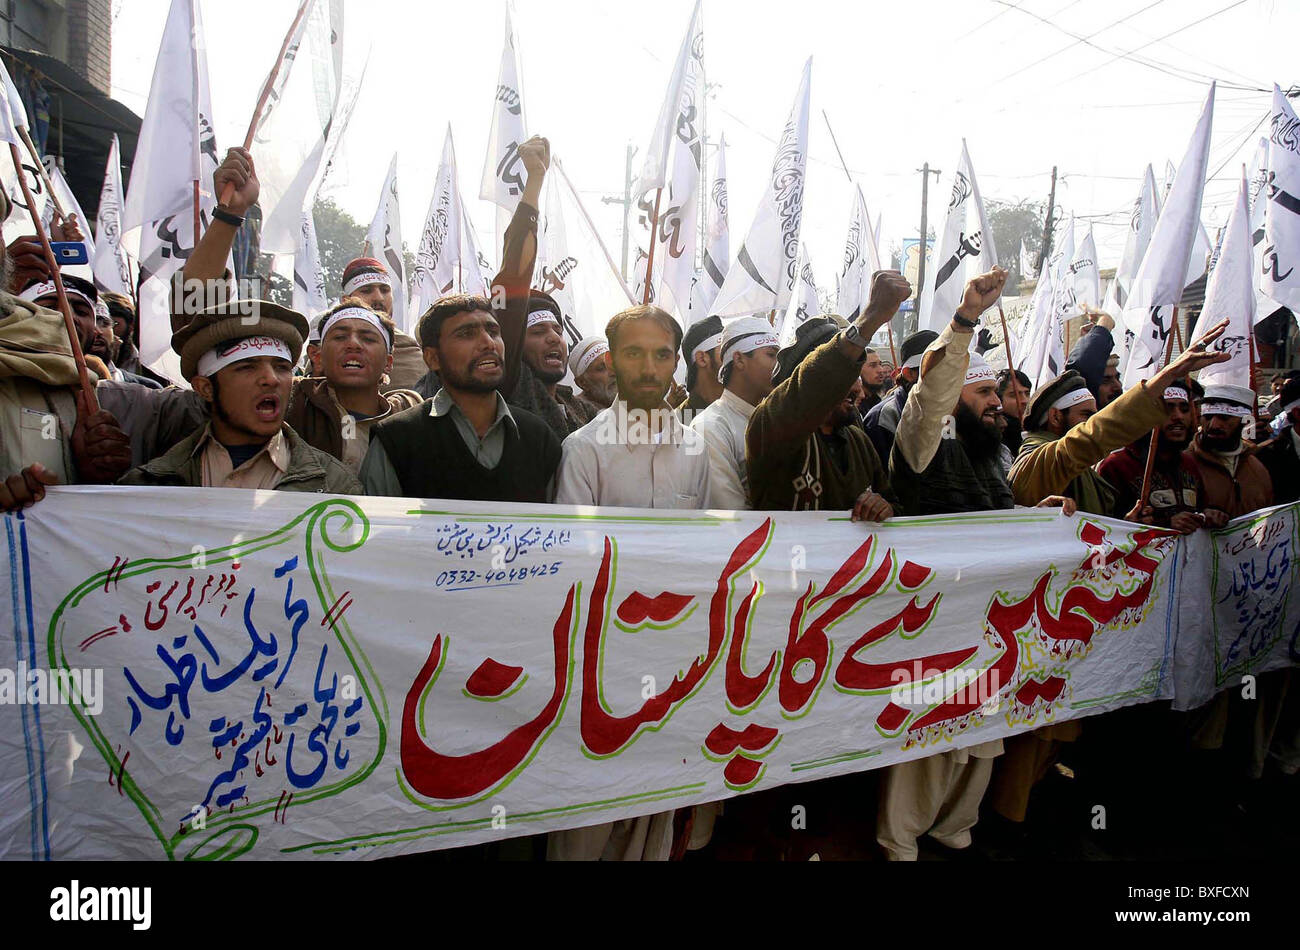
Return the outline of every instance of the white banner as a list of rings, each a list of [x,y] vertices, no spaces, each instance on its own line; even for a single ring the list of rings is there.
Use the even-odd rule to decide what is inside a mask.
[[[293,291],[292,308],[312,321],[329,307],[329,299],[316,231],[313,212],[309,209],[302,212],[298,243],[293,255]]]
[[[0,638],[0,857],[7,859],[376,858],[599,823],[892,764],[1138,703],[1171,698],[1185,706],[1240,683],[1240,676],[1296,663],[1297,504],[1189,538],[1115,521],[1029,509],[859,524],[838,513],[658,512],[201,489],[86,488],[54,488],[40,505],[3,519],[0,601],[12,612],[14,637]]]
[[[377,209],[367,232],[366,244],[371,255],[385,263],[392,280],[392,317],[399,330],[413,335],[418,313],[408,319],[407,283],[401,234],[401,221],[397,177],[397,154],[394,153],[387,173]]]
[[[694,60],[699,60],[702,28],[701,21],[701,0],[697,0],[676,58],[667,89],[645,156],[641,171],[633,189],[633,195],[642,195],[665,186],[669,169],[668,161],[671,145],[676,137],[683,89]]]
[[[949,202],[942,233],[933,257],[934,273],[923,289],[920,304],[919,328],[940,332],[951,320],[962,300],[966,283],[972,278],[993,268],[997,263],[997,253],[966,144],[963,138],[961,155],[953,177]]]
[[[440,164],[435,177],[434,187],[415,261],[411,297],[412,314],[420,315],[439,298],[454,291],[488,296],[487,285],[479,268],[476,252],[466,234],[464,204],[460,194],[458,173],[451,127],[448,125]]]
[[[750,227],[711,310],[712,314],[727,318],[775,310],[781,313],[788,306],[798,274],[796,265],[803,208],[807,155],[811,62],[810,57],[804,67],[798,92],[777,148],[765,192]]]
[[[811,316],[821,315],[822,309],[818,296],[816,284],[806,246],[801,242],[798,261],[798,269],[799,277],[789,305],[784,313],[778,316],[776,331],[779,341],[779,346],[787,346],[794,341],[798,328]]]
[[[1073,289],[1073,311],[1066,315],[1067,319],[1082,312],[1085,306],[1095,309],[1099,308],[1101,303],[1100,285],[1101,281],[1094,235],[1090,224],[1087,235],[1074,256],[1069,268]]]

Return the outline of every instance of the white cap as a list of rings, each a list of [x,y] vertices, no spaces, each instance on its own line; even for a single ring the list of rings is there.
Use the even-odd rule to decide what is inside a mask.
[[[773,327],[767,320],[757,317],[742,317],[731,322],[725,327],[720,340],[721,352],[720,356],[719,381],[723,381],[723,370],[730,364],[737,353],[746,354],[767,346],[779,347],[779,339]]]
[[[1252,388],[1225,384],[1212,384],[1206,386],[1202,402],[1227,402],[1236,403],[1244,407],[1253,407],[1255,400],[1255,393]]]
[[[600,337],[589,337],[582,340],[571,350],[569,358],[569,368],[575,378],[582,376],[593,362],[609,350],[607,339]]]
[[[964,385],[970,385],[987,381],[996,381],[996,373],[982,355],[977,353],[972,353],[965,378]]]

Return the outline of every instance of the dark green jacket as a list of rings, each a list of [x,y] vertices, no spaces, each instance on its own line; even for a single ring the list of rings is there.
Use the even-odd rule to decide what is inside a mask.
[[[290,452],[289,468],[274,490],[353,495],[363,495],[364,491],[358,480],[336,459],[309,445],[289,427],[285,425],[284,432]],[[202,460],[198,445],[204,431],[200,428],[163,455],[127,473],[118,483],[123,485],[189,487],[202,487]]]

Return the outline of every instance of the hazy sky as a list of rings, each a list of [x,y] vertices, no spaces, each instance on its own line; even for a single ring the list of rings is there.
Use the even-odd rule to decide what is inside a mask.
[[[1052,165],[1059,165],[1058,205],[1095,226],[1102,267],[1115,265],[1121,253],[1127,214],[1147,162],[1161,181],[1166,160],[1180,161],[1211,77],[1219,80],[1204,220],[1211,229],[1226,222],[1243,162],[1250,161],[1274,80],[1284,88],[1296,81],[1300,4],[1283,0],[857,0],[704,0],[705,65],[713,92],[706,113],[709,139],[726,133],[733,255],[753,215],[807,55],[813,55],[810,149],[803,230],[819,285],[833,289],[853,194],[828,131],[824,110],[873,216],[884,213],[884,250],[919,227],[920,167],[925,160],[945,173],[931,184],[931,220],[938,230],[953,166],[965,136],[985,200],[1046,199]],[[453,126],[463,193],[483,240],[494,234],[494,207],[477,199],[502,43],[505,0],[347,0],[345,71],[354,76],[372,48],[364,89],[326,192],[363,223],[369,223],[392,152],[398,151],[404,239],[417,245],[447,125]],[[620,247],[620,208],[599,202],[602,195],[622,195],[626,145],[646,146],[694,0],[515,0],[528,131],[547,135],[617,259]],[[296,9],[296,0],[202,0],[219,146],[241,143],[261,83]],[[114,0],[113,95],[142,115],[168,0]],[[1018,248],[997,249],[1008,260]]]

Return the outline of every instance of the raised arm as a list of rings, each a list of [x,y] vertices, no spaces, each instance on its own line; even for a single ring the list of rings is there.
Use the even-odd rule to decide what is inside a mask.
[[[505,349],[504,375],[499,390],[507,398],[513,394],[518,383],[525,335],[532,278],[537,256],[537,230],[541,190],[550,162],[549,140],[536,135],[519,147],[519,155],[527,173],[525,189],[505,235],[501,269],[494,278],[490,290],[495,315],[500,325]]]

